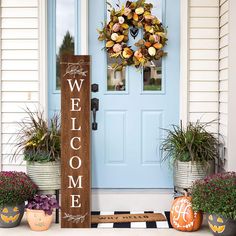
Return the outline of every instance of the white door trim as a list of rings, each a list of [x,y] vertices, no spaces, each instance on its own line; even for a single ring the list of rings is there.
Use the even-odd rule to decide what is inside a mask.
[[[236,57],[235,53],[236,47],[235,43],[236,37],[236,31],[235,26],[236,20],[236,16],[235,12],[236,8],[236,2],[232,0],[230,0],[229,3],[229,42],[228,40],[229,48],[229,67],[228,65],[229,70],[228,87],[228,121],[227,119],[228,125],[227,123],[228,135],[227,140],[228,144],[227,157],[227,161],[226,170],[229,171],[236,171],[236,157],[235,159],[236,151],[236,147],[235,143],[236,137],[236,131],[235,133],[236,125],[235,121],[236,119],[236,112],[235,107],[236,95],[235,90],[236,86],[236,82],[235,78],[236,74]]]
[[[81,0],[80,11],[80,44],[81,42],[80,51],[81,55],[87,55],[88,53],[88,26],[89,26],[88,22],[89,16],[88,17],[89,12],[88,5],[89,5],[87,0]]]
[[[0,148],[0,172],[2,169],[2,115],[0,117],[0,145],[1,143]],[[0,50],[0,71],[1,69],[0,78],[0,97],[2,101],[2,50]],[[0,49],[2,49],[2,27],[0,30]],[[2,7],[1,0],[0,3],[0,16],[2,20],[2,10],[1,5]],[[2,103],[0,101],[0,114],[2,114]]]
[[[39,3],[39,40],[38,44],[39,48],[39,86],[40,90],[39,99],[39,103],[44,112],[44,115],[47,119],[48,115],[48,75],[47,71],[48,67],[47,52],[47,0],[40,0]]]
[[[92,211],[105,211],[110,212],[115,210],[118,211],[147,211],[154,210],[159,212],[168,211],[170,210],[173,199],[173,189],[92,189]]]
[[[180,0],[180,120],[182,120],[184,126],[188,121],[189,119],[189,65],[189,1],[187,0]]]

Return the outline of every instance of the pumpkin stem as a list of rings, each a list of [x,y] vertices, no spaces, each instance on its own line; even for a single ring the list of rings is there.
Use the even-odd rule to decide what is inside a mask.
[[[187,197],[188,197],[189,193],[188,194],[188,189],[184,189],[184,196]]]

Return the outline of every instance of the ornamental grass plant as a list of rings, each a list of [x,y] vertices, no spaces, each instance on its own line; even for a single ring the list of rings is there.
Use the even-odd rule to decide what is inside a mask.
[[[219,215],[229,219],[236,220],[236,172],[227,172],[223,173],[217,174],[207,177],[201,180],[197,180],[193,185],[191,192],[192,192],[192,198],[193,208],[196,212],[200,210],[206,213]]]
[[[190,161],[200,163],[204,166],[208,165],[209,161],[215,160],[218,156],[218,144],[219,144],[218,140],[213,133],[208,132],[206,129],[212,122],[201,124],[199,120],[195,123],[189,122],[186,127],[187,128],[183,127],[182,122],[179,127],[178,125],[173,125],[171,129],[163,129],[166,131],[167,135],[161,144],[161,148],[163,156],[162,161],[169,160],[172,164],[177,161],[186,162]]]
[[[11,206],[12,205],[21,204],[35,195],[37,191],[37,187],[30,179],[26,174],[22,172],[8,171],[4,171],[0,172],[0,208],[7,205]]]
[[[21,128],[17,137],[17,146],[15,154],[13,156],[14,158],[23,151],[25,161],[34,162],[38,162],[43,163],[48,162],[55,161],[60,159],[60,152],[61,148],[60,139],[60,128],[59,115],[54,115],[48,122],[44,117],[43,112],[37,111],[38,112],[33,112],[28,109],[27,110],[28,117],[23,120],[19,124]]]

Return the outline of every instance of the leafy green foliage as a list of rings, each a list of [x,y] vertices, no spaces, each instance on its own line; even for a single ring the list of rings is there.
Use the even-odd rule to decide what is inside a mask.
[[[17,140],[17,148],[14,157],[16,157],[22,150],[24,154],[24,160],[29,161],[42,162],[46,162],[55,161],[60,159],[60,152],[61,148],[60,137],[60,126],[59,119],[58,115],[54,115],[48,123],[44,118],[42,112],[31,112],[28,108],[27,111],[28,117],[20,123],[21,129],[18,135]]]
[[[161,149],[163,154],[163,161],[168,160],[172,163],[176,161],[188,162],[189,161],[195,161],[201,163],[205,166],[207,165],[209,161],[214,160],[218,157],[218,140],[213,134],[206,131],[206,127],[211,123],[201,124],[199,121],[195,123],[189,123],[185,129],[182,125],[178,126],[173,124],[172,129],[165,129],[167,135],[161,145]]]
[[[200,210],[206,213],[220,215],[224,217],[236,220],[236,172],[228,172],[224,173],[218,174],[205,178],[206,179],[196,181],[193,185],[192,190],[192,197],[193,209],[197,211]]]
[[[13,172],[3,171],[1,172],[0,173],[0,207],[6,206],[7,205],[11,205],[20,204],[29,199],[32,198],[37,191],[37,187],[24,172]]]

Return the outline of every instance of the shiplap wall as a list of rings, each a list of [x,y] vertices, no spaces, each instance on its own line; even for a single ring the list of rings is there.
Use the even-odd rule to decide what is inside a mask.
[[[219,100],[219,85],[218,81],[219,77],[219,0],[189,0],[189,52],[189,117],[190,121],[195,121],[199,119],[203,122],[208,122],[218,118],[219,106],[218,102]],[[211,131],[218,132],[218,122],[215,122],[210,129]]]
[[[38,0],[2,0],[1,3],[1,110],[1,143],[2,165],[2,170],[25,170],[25,164],[18,165],[22,162],[21,158],[15,161],[10,161],[11,155],[14,151],[14,142],[16,134],[19,129],[18,122],[27,115],[24,110],[27,107],[34,110],[39,106],[39,37]]]
[[[227,141],[228,125],[227,127],[228,119],[228,74],[229,76],[228,59],[228,48],[229,41],[228,43],[229,31],[229,8],[228,4],[229,4],[228,0],[220,0],[220,75],[219,79],[220,79],[219,85],[220,93],[220,99],[219,103],[220,107],[220,121],[219,123],[220,133],[222,136],[225,143],[226,148],[227,146]],[[225,151],[226,156],[225,157],[227,160],[227,148]]]

